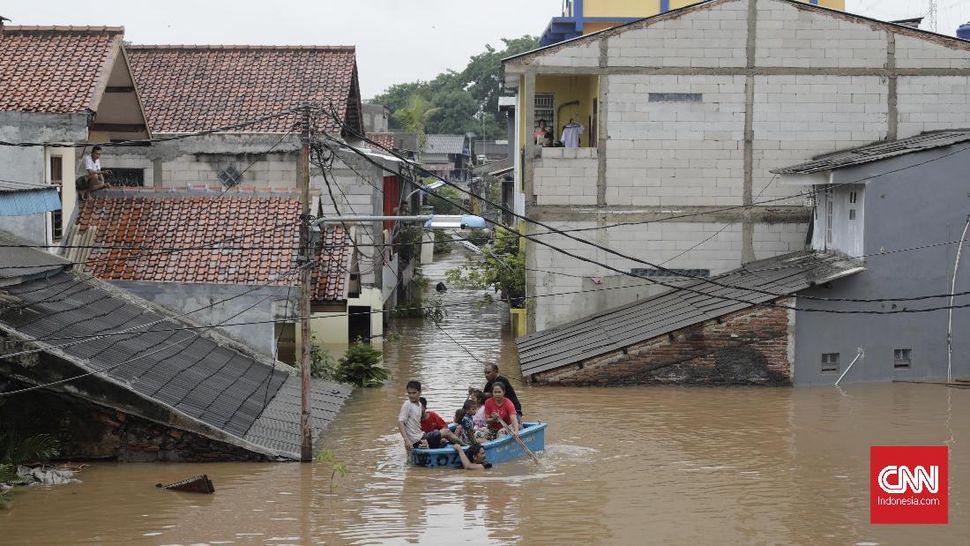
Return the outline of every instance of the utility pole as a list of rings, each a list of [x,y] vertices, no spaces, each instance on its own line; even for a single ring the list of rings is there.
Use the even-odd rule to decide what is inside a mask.
[[[927,25],[932,32],[938,32],[938,0],[929,0],[929,4],[927,14]]]
[[[311,423],[310,391],[311,375],[311,341],[310,324],[311,302],[311,265],[313,261],[313,254],[311,246],[310,219],[310,155],[311,107],[308,103],[302,106],[301,137],[301,148],[298,169],[300,176],[301,203],[300,234],[300,303],[299,307],[301,326],[301,417],[300,421],[301,431],[301,462],[311,462],[313,457],[313,437]]]

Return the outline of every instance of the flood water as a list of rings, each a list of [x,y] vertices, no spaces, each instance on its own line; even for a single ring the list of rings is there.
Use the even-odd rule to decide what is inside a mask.
[[[350,468],[349,475],[330,480],[330,470],[320,464],[94,464],[80,475],[84,483],[17,493],[10,510],[0,512],[0,544],[311,544],[970,544],[970,419],[970,391],[930,385],[888,384],[831,388],[532,388],[520,384],[505,310],[500,304],[476,305],[482,294],[452,288],[442,297],[449,313],[440,330],[423,321],[397,322],[400,340],[385,343],[385,360],[394,377],[384,388],[357,391],[325,441]],[[405,464],[405,451],[395,423],[407,380],[419,379],[432,407],[449,420],[464,398],[467,385],[483,385],[481,365],[452,341],[449,335],[482,360],[500,362],[502,373],[512,378],[528,419],[548,422],[547,447],[538,466],[527,459],[501,465],[483,473],[412,468]],[[869,526],[868,455],[870,445],[939,445],[950,444],[950,525]],[[196,495],[157,490],[153,484],[176,480],[206,472],[217,486],[215,495]],[[458,256],[424,268],[433,285]]]

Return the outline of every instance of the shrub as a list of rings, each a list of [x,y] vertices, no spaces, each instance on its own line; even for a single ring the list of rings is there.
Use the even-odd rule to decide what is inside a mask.
[[[369,387],[382,385],[390,376],[388,370],[380,366],[382,353],[368,344],[361,342],[359,339],[349,347],[344,356],[340,358],[334,376],[337,381],[352,384],[359,387]]]

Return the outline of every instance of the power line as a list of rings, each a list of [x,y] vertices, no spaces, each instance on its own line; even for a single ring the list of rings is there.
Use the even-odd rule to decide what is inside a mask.
[[[624,254],[605,246],[570,235],[565,236],[569,238],[633,262],[643,264],[668,273],[694,279],[702,283],[707,283],[723,288],[734,290],[739,289],[776,298],[790,297],[792,294],[780,294],[754,288],[726,285],[711,279],[682,274],[643,260]],[[676,290],[688,291],[699,295],[756,306],[777,307],[792,310],[800,309],[772,302],[755,302],[739,298],[704,292],[688,287],[677,287],[664,282],[648,278],[646,279],[654,284]],[[522,234],[521,236],[578,260],[596,265],[623,275],[638,278],[643,278],[632,273],[570,252],[556,246],[534,238],[531,234]],[[546,224],[516,213],[503,206],[490,201],[480,196],[475,196],[486,202],[525,221],[546,228],[550,233],[563,234],[562,230],[557,230]],[[409,162],[409,160],[358,133],[348,126],[335,119],[351,133],[404,161]],[[355,147],[326,134],[326,136],[342,145],[381,168],[391,172],[396,172],[374,162]],[[471,195],[469,191],[418,166],[423,172],[464,193]],[[828,302],[843,301],[858,301],[853,298],[827,298],[812,296],[798,296],[802,299]],[[917,166],[910,165],[901,169],[867,177],[861,180],[868,180]],[[922,163],[929,163],[964,151],[970,147],[966,147],[946,155],[934,158]],[[457,204],[461,210],[469,211],[466,207]],[[495,225],[500,224],[486,218],[486,221]],[[825,310],[831,313],[839,313],[835,310]],[[845,181],[837,186],[849,184]]]

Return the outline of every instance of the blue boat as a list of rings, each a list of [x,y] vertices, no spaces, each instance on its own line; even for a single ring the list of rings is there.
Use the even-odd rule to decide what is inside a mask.
[[[461,463],[457,453],[450,446],[445,448],[431,449],[416,448],[411,451],[411,461],[413,465],[427,467],[450,467],[461,468]],[[496,439],[482,444],[486,451],[486,462],[493,464],[505,462],[528,455],[514,438],[507,434]],[[534,452],[542,451],[544,447],[544,434],[548,423],[530,422],[524,422],[520,431],[519,436],[528,448]]]

